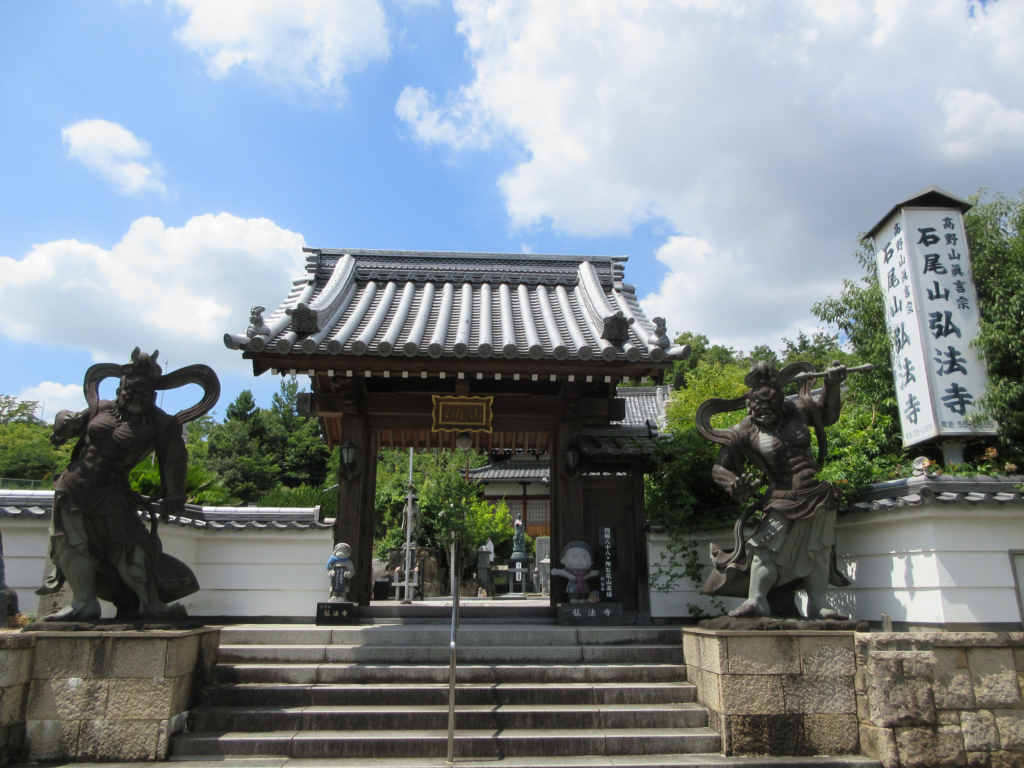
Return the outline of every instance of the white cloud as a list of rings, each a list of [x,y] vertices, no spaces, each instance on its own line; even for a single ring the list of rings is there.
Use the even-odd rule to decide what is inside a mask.
[[[685,327],[740,346],[755,327],[762,343],[815,323],[808,308],[858,270],[851,257],[857,236],[899,199],[933,183],[965,196],[982,187],[1016,191],[1024,166],[1019,148],[1009,153],[1024,99],[1024,48],[1009,30],[1024,30],[1024,5],[1001,2],[970,5],[958,0],[814,0],[786,4],[764,0],[598,0],[557,4],[546,0],[454,0],[474,79],[448,94],[433,94],[410,82],[395,110],[419,142],[462,150],[483,149],[509,138],[523,147],[513,166],[498,179],[512,225],[521,229],[549,222],[557,230],[588,236],[627,234],[640,223],[664,219],[667,229],[705,243],[720,261],[694,276],[687,261],[668,257],[683,247],[682,241],[669,241],[658,255],[671,271],[657,295],[675,302],[674,292],[696,284],[692,299],[707,311],[679,309]],[[634,254],[626,277],[637,284],[637,262],[656,275],[650,254]],[[966,142],[972,154],[968,163],[957,142]],[[718,300],[707,307],[699,299],[710,294]],[[754,287],[748,294],[739,276]]]
[[[490,143],[490,134],[479,121],[480,112],[469,108],[466,102],[460,98],[451,99],[444,109],[436,107],[429,92],[421,87],[405,87],[400,95],[395,107],[395,112],[398,117],[413,127],[413,137],[425,144],[444,144],[456,149],[472,148],[479,149],[486,148]]]
[[[70,239],[37,245],[20,260],[0,256],[0,333],[16,340],[68,346],[89,351],[96,362],[125,361],[134,347],[161,351],[161,358],[182,364],[207,363],[219,371],[251,372],[250,365],[223,345],[224,332],[244,332],[252,303],[276,309],[292,279],[304,274],[303,236],[280,228],[267,219],[242,219],[225,213],[194,217],[180,228],[166,227],[157,217],[136,219],[120,242],[109,250]]]
[[[342,92],[344,75],[363,68],[372,61],[387,59],[391,51],[386,17],[379,0],[168,0],[169,4],[187,14],[188,18],[175,35],[189,48],[201,56],[211,77],[222,78],[235,68],[248,67],[259,77],[271,83],[326,93]]]
[[[52,423],[57,413],[63,410],[80,411],[86,407],[82,384],[61,384],[54,382],[43,382],[36,386],[24,388],[17,396],[20,401],[35,401],[39,403],[39,408],[36,412],[36,416],[42,418],[49,423]]]
[[[991,151],[994,145],[1007,152],[1019,150],[1024,143],[1024,112],[1016,109],[1007,109],[998,100],[988,93],[981,93],[966,89],[940,90],[938,95],[946,116],[944,130],[946,138],[942,145],[950,155],[957,158],[970,156]]]
[[[152,153],[150,145],[119,124],[105,120],[93,119],[80,121],[62,129],[62,139],[68,150],[68,155],[115,184],[118,192],[126,195],[152,191],[164,193],[168,190],[160,180],[161,168],[156,162],[140,163]]]
[[[668,267],[669,271],[658,291],[646,294],[641,302],[648,317],[664,316],[671,332],[694,330],[702,332],[711,325],[715,328],[715,341],[723,340],[742,351],[749,351],[756,345],[766,343],[765,328],[781,307],[796,306],[805,309],[810,297],[823,298],[832,287],[826,280],[774,287],[770,292],[763,289],[767,277],[758,266],[738,258],[733,253],[717,251],[707,241],[697,237],[673,236],[657,251],[657,259]],[[801,329],[807,331],[816,326],[793,320],[772,329],[779,337],[795,338]]]

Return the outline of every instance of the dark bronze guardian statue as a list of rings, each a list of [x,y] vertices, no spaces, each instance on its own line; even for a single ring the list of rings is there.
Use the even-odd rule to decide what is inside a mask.
[[[811,363],[799,362],[777,371],[774,362],[756,362],[745,379],[749,392],[733,400],[709,399],[699,407],[695,418],[700,434],[722,446],[716,459],[712,477],[736,502],[743,503],[753,498],[758,484],[746,467],[748,461],[769,479],[767,491],[738,518],[734,530],[735,547],[729,552],[711,546],[714,569],[702,588],[705,594],[747,598],[730,616],[756,617],[797,615],[793,590],[804,589],[807,594],[807,619],[843,619],[847,618],[825,604],[827,585],[848,586],[850,582],[837,570],[835,555],[835,524],[840,497],[836,486],[817,480],[816,475],[827,454],[825,427],[837,423],[840,413],[840,385],[847,377],[847,368],[839,363],[819,374]],[[730,429],[714,429],[710,421],[715,414],[747,408],[748,416]],[[756,511],[762,511],[761,522],[752,536],[744,537],[744,526]],[[786,399],[782,390],[794,380],[802,384],[795,399]],[[821,375],[825,380],[819,398],[811,397],[811,382]],[[818,442],[817,460],[812,450],[812,429]]]
[[[204,365],[194,365],[163,375],[156,361],[158,352],[151,356],[135,348],[128,365],[100,364],[88,368],[83,387],[88,407],[80,412],[61,411],[56,417],[51,440],[56,446],[78,437],[69,466],[54,480],[55,494],[49,555],[56,569],[37,594],[54,594],[67,581],[73,593],[72,605],[45,619],[49,621],[86,621],[100,619],[100,598],[115,604],[119,619],[174,619],[186,616],[183,606],[167,604],[199,590],[197,579],[187,565],[164,553],[158,534],[158,519],[183,512],[188,458],[182,426],[210,411],[219,398],[220,386],[215,371]],[[205,392],[197,405],[171,416],[156,406],[156,392],[197,383]],[[148,498],[133,491],[128,478],[131,469],[155,452],[163,485],[159,494]],[[119,378],[116,401],[99,400],[99,384],[107,378]],[[149,511],[150,528],[140,519],[139,510]]]

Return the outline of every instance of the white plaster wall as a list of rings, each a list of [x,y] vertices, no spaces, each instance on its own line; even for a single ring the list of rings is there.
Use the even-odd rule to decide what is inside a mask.
[[[4,518],[0,530],[3,534],[4,558],[7,585],[18,593],[21,611],[25,613],[35,613],[39,598],[33,592],[42,585],[49,541],[48,520],[14,520],[10,518]]]
[[[837,525],[837,554],[841,568],[854,581],[850,588],[832,590],[831,603],[858,619],[879,620],[881,613],[889,613],[895,621],[928,624],[957,623],[1008,623],[1021,622],[1009,551],[1024,549],[1024,506],[1000,505],[972,505],[908,507],[896,512],[881,511],[844,516]]]
[[[523,484],[510,482],[506,483],[491,482],[484,485],[485,495],[489,497],[498,496],[502,496],[510,498],[521,498],[523,495]],[[531,496],[550,496],[550,487],[542,483],[528,483],[526,486],[526,495]]]
[[[193,569],[202,587],[199,592],[181,601],[191,615],[204,616],[237,615],[242,616],[315,616],[316,603],[329,597],[329,581],[325,567],[332,550],[332,530],[240,531],[206,531],[165,524],[159,529],[164,551],[181,560]],[[8,585],[18,591],[23,613],[36,612],[39,598],[33,593],[42,583],[48,546],[48,521],[7,519],[2,527]],[[104,603],[104,617],[114,616],[113,606]]]
[[[1021,622],[1009,551],[1024,550],[1024,505],[977,505],[907,507],[900,510],[852,514],[840,518],[837,524],[837,556],[840,569],[852,579],[851,588],[830,590],[830,604],[857,619],[879,621],[882,613],[889,613],[893,620],[917,624]],[[651,591],[653,617],[686,617],[689,603],[709,611],[710,599],[700,594],[700,586],[685,579],[670,592]],[[731,530],[693,536],[707,574],[710,570],[709,542],[732,548]],[[648,557],[653,565],[666,551],[669,534],[648,534]],[[728,608],[736,607],[738,599],[724,600]]]

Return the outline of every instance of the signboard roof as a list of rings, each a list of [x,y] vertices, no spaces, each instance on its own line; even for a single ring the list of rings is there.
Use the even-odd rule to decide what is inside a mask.
[[[958,209],[962,214],[973,208],[972,204],[936,186],[932,185],[897,203],[867,232],[867,237],[874,237],[877,231],[893,217],[900,209],[910,207],[924,207],[953,208]]]

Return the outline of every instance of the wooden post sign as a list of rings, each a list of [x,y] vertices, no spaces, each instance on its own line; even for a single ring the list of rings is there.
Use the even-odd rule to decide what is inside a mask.
[[[492,409],[493,397],[464,397],[433,395],[432,432],[456,431],[461,432],[492,432]]]
[[[890,338],[894,377],[899,404],[904,447],[938,438],[945,439],[997,434],[997,425],[983,415],[977,404],[987,390],[987,370],[972,343],[980,331],[976,291],[970,273],[970,258],[962,214],[972,205],[934,187],[896,205],[868,234],[874,240],[879,280],[885,303],[885,319]]]

